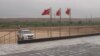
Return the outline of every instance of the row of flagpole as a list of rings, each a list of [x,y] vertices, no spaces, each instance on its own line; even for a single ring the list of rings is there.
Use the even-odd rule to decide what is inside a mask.
[[[52,14],[52,8],[47,8],[49,9],[45,9],[42,14],[43,15],[50,15],[50,21],[52,25],[52,19],[53,21]],[[61,9],[60,7],[56,13],[56,16],[60,16],[60,19],[59,24],[60,22],[59,31],[59,35],[61,38],[61,22],[62,14]],[[70,33],[70,29],[71,17],[71,9],[70,8],[66,8],[68,9],[64,12],[68,15],[69,15],[69,28],[68,26],[69,33],[69,37],[71,34]],[[52,27],[51,25],[49,32],[48,33],[48,37],[52,37]],[[49,34],[50,32],[50,36]]]

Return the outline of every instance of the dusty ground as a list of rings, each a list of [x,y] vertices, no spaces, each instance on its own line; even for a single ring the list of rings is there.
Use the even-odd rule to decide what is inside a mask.
[[[100,32],[100,29],[96,26],[77,26],[79,27],[75,26],[71,26],[70,29],[70,30],[69,29],[68,25],[67,27],[63,26],[61,27],[39,27],[29,28],[31,29],[34,34],[35,32],[35,35],[36,39],[45,38],[54,37],[65,36],[69,36],[69,31],[71,32],[70,33],[71,37],[73,35],[78,35],[89,34],[93,33]],[[7,43],[16,43],[17,39],[16,34],[17,30],[16,32],[15,29],[1,29],[0,32],[0,42],[1,44],[5,43],[9,44]]]
[[[47,48],[40,50],[24,51],[24,52],[15,53],[3,55],[0,56],[100,56],[100,45],[99,44],[87,43],[79,43],[81,44],[68,45],[64,46],[66,45],[56,46],[51,48]],[[48,45],[48,44],[47,43],[47,45]],[[30,47],[29,46],[29,48],[30,48]],[[95,51],[95,52],[94,53],[94,51]],[[8,53],[9,53],[9,52],[8,51]],[[2,53],[1,52],[1,54],[2,54]]]
[[[70,39],[66,39],[54,41],[50,41],[42,42],[35,43],[21,44],[22,45],[16,44],[0,44],[0,56],[6,55],[7,56],[26,56],[24,55],[29,56],[100,56],[100,35],[96,36],[89,36],[80,38]],[[36,54],[38,55],[35,55]]]

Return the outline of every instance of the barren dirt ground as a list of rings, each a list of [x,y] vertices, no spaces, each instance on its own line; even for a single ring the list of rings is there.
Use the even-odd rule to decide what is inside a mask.
[[[73,35],[81,35],[95,33],[100,32],[100,29],[98,27],[94,26],[77,26],[79,27],[75,26],[71,26],[70,29],[70,30],[69,29],[68,25],[67,27],[63,26],[61,27],[38,27],[30,28],[35,35],[36,39],[45,38],[54,37],[65,36],[69,36],[69,31],[71,32],[70,33],[71,37]],[[0,32],[0,43],[2,44],[7,43],[5,44],[12,43],[16,43],[17,39],[17,35],[16,37],[17,31],[14,30],[16,29],[1,29]],[[61,32],[61,33],[60,34],[60,32]],[[53,34],[50,34],[51,33]]]

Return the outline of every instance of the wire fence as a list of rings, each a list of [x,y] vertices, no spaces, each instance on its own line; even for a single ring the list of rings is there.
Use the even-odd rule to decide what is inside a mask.
[[[0,44],[12,44],[17,43],[16,31],[10,31],[12,32],[7,32],[7,34],[2,34],[4,35],[0,37]]]
[[[35,39],[48,38],[52,38],[65,36],[69,36],[82,35],[91,34],[96,33],[100,33],[100,26],[99,25],[95,25],[93,26],[70,26],[70,34],[69,31],[69,26],[59,26],[45,27],[28,27],[28,29],[30,29],[34,35],[35,37]],[[1,33],[2,33],[1,31],[0,36],[1,36],[0,39],[0,44],[13,44],[17,43],[18,39],[17,40],[17,35],[18,29],[12,31],[8,30],[10,31],[3,30],[4,32],[8,32],[7,33],[2,35]]]

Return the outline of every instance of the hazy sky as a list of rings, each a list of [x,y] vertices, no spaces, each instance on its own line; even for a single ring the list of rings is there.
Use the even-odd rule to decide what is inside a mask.
[[[100,17],[100,0],[0,0],[0,17],[5,18],[9,18],[7,17],[12,18],[10,17],[14,18],[13,17],[21,18],[19,17],[24,18],[22,17],[27,18],[25,17],[30,18],[38,18],[43,17],[41,18],[48,17],[50,16],[42,16],[41,13],[42,13],[44,9],[46,9],[50,7],[52,7],[53,12],[53,16],[54,18],[54,13],[56,13],[56,11],[60,8],[62,8],[62,17],[68,17],[65,13],[66,8],[71,8],[72,12],[72,17],[85,17],[83,18],[88,17],[92,17],[90,16],[95,17]]]

